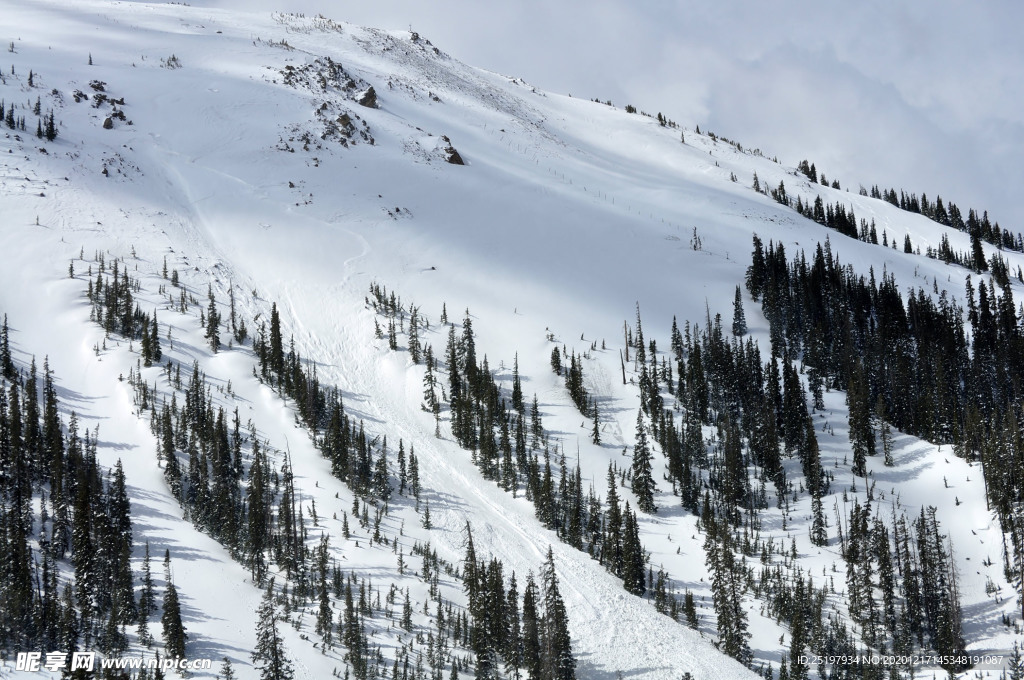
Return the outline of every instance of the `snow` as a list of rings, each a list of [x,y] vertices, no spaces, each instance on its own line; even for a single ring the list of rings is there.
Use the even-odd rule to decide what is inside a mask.
[[[701,534],[662,481],[655,516],[640,516],[642,538],[655,568],[664,565],[678,591],[692,589],[699,601],[700,632],[672,622],[537,522],[531,504],[486,482],[447,433],[435,439],[433,417],[420,409],[423,370],[373,336],[373,313],[363,302],[370,282],[379,282],[422,309],[432,324],[422,338],[440,354],[447,332],[437,322],[444,303],[453,322],[471,312],[479,352],[510,388],[512,358],[517,352],[526,396],[537,393],[545,424],[571,459],[577,449],[585,483],[605,496],[605,470],[631,444],[639,398],[635,385],[621,385],[622,323],[641,309],[646,335],[665,349],[673,314],[683,323],[731,313],[732,297],[748,263],[752,234],[784,243],[790,256],[830,237],[833,253],[862,273],[887,268],[904,290],[933,284],[961,299],[966,272],[934,260],[873,246],[827,231],[750,189],[754,172],[767,188],[784,181],[789,194],[845,203],[901,244],[904,233],[923,251],[948,230],[882,202],[809,183],[782,165],[687,129],[681,132],[605,105],[537,90],[525,83],[463,65],[421,39],[307,17],[250,14],[172,4],[43,1],[2,6],[14,45],[0,96],[20,106],[38,97],[56,112],[61,134],[53,144],[5,129],[0,142],[0,309],[9,316],[17,361],[50,358],[65,409],[77,411],[83,427],[100,428],[101,463],[122,459],[130,488],[137,545],[150,541],[158,584],[162,551],[170,548],[193,657],[231,658],[241,677],[255,677],[249,658],[260,591],[220,545],[194,528],[166,488],[147,419],[137,417],[126,377],[138,358],[125,343],[108,339],[88,318],[83,272],[98,251],[123,259],[143,281],[142,299],[174,333],[164,352],[187,366],[196,358],[213,384],[232,387],[214,398],[258,425],[278,467],[290,450],[311,543],[329,532],[334,555],[352,570],[411,589],[421,611],[426,590],[419,579],[399,575],[391,548],[372,545],[353,520],[353,539],[341,539],[341,513],[352,508],[352,492],[334,478],[286,402],[254,378],[249,349],[207,352],[196,315],[175,314],[157,292],[163,258],[201,301],[209,284],[223,304],[231,285],[251,334],[275,301],[298,352],[316,362],[320,381],[341,388],[349,412],[366,421],[369,432],[415,445],[434,529],[425,531],[409,501],[397,500],[387,522],[408,555],[414,541],[429,541],[443,559],[457,564],[463,558],[466,520],[472,523],[478,555],[494,554],[523,583],[553,546],[582,678],[677,678],[686,670],[698,678],[745,678],[750,672],[717,652]],[[897,433],[894,468],[869,460],[881,507],[894,504],[912,517],[931,504],[956,548],[969,650],[1006,652],[1015,636],[999,620],[1018,610],[1001,568],[999,527],[985,507],[981,470],[926,442]],[[550,369],[548,334],[577,353],[606,345],[583,363],[588,390],[602,398],[602,446],[590,445],[589,428]],[[297,88],[284,84],[282,71],[328,56],[375,89],[380,108],[363,108],[338,89]],[[836,541],[821,549],[808,542],[809,499],[801,496],[783,530],[780,511],[765,511],[765,530],[785,546],[795,539],[802,567],[816,578],[841,562]],[[839,466],[827,514],[849,483],[844,395],[832,392],[816,421],[824,466]],[[320,678],[343,666],[338,650],[325,654],[288,626],[285,638],[299,678]],[[747,598],[756,662],[778,665],[787,633]],[[322,124],[314,112],[324,103],[365,120],[374,142],[321,140]],[[101,128],[112,108],[71,99],[98,79],[132,122]],[[767,323],[747,296],[746,317],[762,348],[768,347]],[[468,165],[448,165],[436,151],[446,134]],[[968,250],[966,234],[948,232],[953,250]],[[382,632],[376,643],[393,649],[396,632]],[[142,373],[167,388],[159,366]],[[984,591],[988,578],[1001,590],[998,601]],[[459,584],[448,579],[446,597],[458,599]],[[1004,252],[1014,271],[1024,256]],[[787,460],[789,478],[799,478],[799,465]],[[319,527],[307,512],[315,501]],[[163,67],[173,54],[182,67]]]

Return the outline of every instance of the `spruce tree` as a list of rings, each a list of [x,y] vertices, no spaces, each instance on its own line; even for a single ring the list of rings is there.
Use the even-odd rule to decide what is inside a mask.
[[[149,542],[146,540],[142,572],[142,589],[140,595],[138,607],[138,635],[141,642],[147,646],[151,644],[152,638],[148,628],[148,618],[155,611],[156,607],[154,588],[151,572],[151,566]]]
[[[237,680],[233,667],[229,658],[224,656],[219,677],[219,680]]]
[[[51,142],[55,140],[58,135],[57,128],[55,123],[53,110],[49,114],[45,119],[45,136],[47,140]]]
[[[13,380],[15,376],[15,367],[12,360],[9,341],[9,332],[7,318],[5,313],[2,326],[0,326],[0,374],[9,380]]]
[[[890,426],[886,419],[886,407],[884,395],[879,393],[875,408],[875,417],[878,423],[880,440],[881,440],[884,457],[884,465],[889,466],[894,466],[893,449],[893,438]]]
[[[576,660],[573,655],[568,625],[567,611],[558,587],[558,581],[555,568],[552,548],[550,546],[542,574],[544,606],[544,637],[543,644],[545,677],[555,680],[575,680]]]
[[[270,526],[270,511],[267,501],[267,480],[266,459],[258,443],[258,439],[253,437],[252,463],[250,464],[246,498],[247,504],[247,514],[245,560],[255,583],[262,584],[267,569],[264,554],[268,546]]]
[[[617,576],[621,576],[623,567],[622,528],[622,516],[616,486],[614,470],[610,462],[607,475],[608,489],[607,501],[608,508],[604,525],[605,530],[601,546],[600,562],[608,571]]]
[[[518,679],[520,670],[523,664],[523,642],[520,615],[519,597],[516,578],[514,571],[511,576],[509,587],[506,596],[505,610],[507,621],[507,629],[505,633],[505,647],[502,652],[505,662],[506,673],[513,679]]]
[[[747,334],[747,326],[743,306],[741,290],[738,284],[735,289],[734,306],[734,313],[732,325],[732,332],[734,336],[740,337]]]
[[[640,540],[638,522],[627,501],[623,514],[622,545],[622,575],[624,588],[629,592],[638,595],[642,595],[646,592],[644,567],[646,560],[645,552]]]
[[[1024,654],[1022,654],[1021,646],[1016,640],[1013,644],[1013,649],[1009,656],[1007,666],[1010,673],[1006,676],[1006,680],[1024,680]]]
[[[275,379],[279,379],[283,373],[284,367],[284,356],[282,340],[280,317],[275,303],[272,303],[270,333],[270,347],[269,366],[275,376]]]
[[[748,666],[753,655],[749,649],[746,611],[743,606],[742,597],[745,588],[742,565],[736,564],[729,525],[725,522],[719,522],[712,516],[706,496],[705,508],[707,512],[701,516],[707,533],[705,543],[706,562],[711,578],[712,597],[718,621],[719,647],[723,652]]]
[[[294,675],[293,667],[284,650],[284,644],[277,627],[278,615],[273,593],[273,579],[271,579],[265,592],[257,613],[256,634],[256,644],[251,654],[252,661],[260,670],[260,680],[291,680]]]
[[[421,346],[419,338],[419,319],[417,307],[411,305],[409,324],[408,339],[410,357],[414,364],[419,364],[421,360]]]
[[[185,657],[187,634],[182,622],[179,600],[177,590],[172,581],[168,580],[165,591],[163,603],[162,626],[165,649],[168,656],[179,659]]]
[[[525,414],[525,404],[522,390],[518,364],[518,353],[514,355],[513,376],[512,399],[513,408],[522,415]]]
[[[317,585],[318,605],[315,632],[320,635],[324,646],[330,648],[333,640],[333,613],[331,609],[327,577],[328,571],[328,537],[324,534],[316,550],[316,560],[315,564],[318,581]]]
[[[874,433],[871,422],[871,409],[869,405],[869,388],[863,365],[860,361],[855,361],[850,373],[850,382],[847,394],[849,409],[848,421],[849,425],[849,433],[853,457],[852,469],[854,474],[862,477],[866,477],[866,457],[875,455],[875,442]]]
[[[815,491],[812,495],[812,516],[811,541],[814,545],[819,546],[827,545],[828,538],[822,506],[821,495]]]
[[[208,290],[208,308],[206,316],[207,322],[206,337],[213,352],[217,352],[220,347],[220,336],[219,332],[220,322],[220,314],[217,307],[215,296],[212,290],[212,284],[210,284]]]
[[[523,667],[527,672],[530,678],[543,678],[541,635],[542,623],[538,610],[540,594],[531,570],[528,574],[523,596],[522,617],[523,649]]]
[[[638,410],[636,432],[636,442],[634,446],[632,464],[633,491],[636,496],[638,509],[646,513],[655,513],[657,509],[654,502],[654,494],[655,484],[652,477],[651,454],[648,443],[642,410]]]

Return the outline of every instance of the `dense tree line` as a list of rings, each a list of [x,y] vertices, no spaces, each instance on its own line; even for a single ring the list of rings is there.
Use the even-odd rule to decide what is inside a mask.
[[[521,671],[528,673],[531,680],[574,680],[576,661],[573,655],[565,604],[560,592],[552,548],[548,550],[538,585],[532,572],[527,576],[521,606],[518,597],[515,573],[506,589],[502,563],[493,558],[489,561],[477,559],[470,526],[466,524],[467,546],[464,563],[463,582],[468,600],[470,646],[474,651],[476,662],[474,673],[477,680],[490,680],[500,677],[499,670],[502,662],[510,677],[518,677]]]
[[[953,202],[944,203],[942,197],[937,195],[933,202],[924,192],[920,195],[902,190],[880,188],[876,183],[869,190],[862,187],[860,191],[861,195],[885,201],[905,211],[922,215],[941,225],[950,227],[970,235],[973,243],[983,241],[1002,249],[1024,252],[1024,236],[1000,227],[998,222],[992,223],[986,211],[978,211],[973,208],[968,208],[966,219],[960,208]],[[823,173],[819,175],[814,163],[803,160],[796,169],[812,182],[828,185]],[[833,181],[832,188],[840,189],[838,182]],[[815,215],[820,197],[815,202]]]
[[[959,456],[982,462],[990,502],[1010,534],[1014,525],[1012,508],[1024,501],[1024,457],[1016,424],[1020,420],[1023,392],[1017,377],[1024,368],[1024,332],[1011,286],[968,276],[965,283],[966,311],[943,294],[933,297],[920,288],[903,298],[891,274],[863,276],[840,264],[830,251],[828,240],[817,247],[810,262],[803,253],[788,261],[781,243],[764,246],[755,236],[753,262],[747,273],[747,287],[754,299],[760,299],[771,328],[773,345],[802,360],[815,379],[830,387],[848,390],[855,471],[863,476],[863,457],[876,453],[872,423],[883,422],[932,442],[953,444]]]
[[[186,654],[186,634],[169,568],[170,556],[166,553],[163,606],[158,605],[156,587],[150,573],[148,543],[140,581],[132,569],[134,545],[128,485],[119,459],[112,470],[104,470],[97,461],[97,434],[81,430],[73,411],[67,423],[63,422],[53,374],[45,361],[41,376],[33,359],[27,371],[13,363],[5,315],[0,355],[4,370],[0,385],[0,555],[0,651],[7,655],[24,650],[97,650],[107,656],[116,656],[128,649],[127,625],[137,625],[139,641],[148,646],[154,642],[148,627],[154,613],[161,611],[162,635],[167,655],[180,658]]]

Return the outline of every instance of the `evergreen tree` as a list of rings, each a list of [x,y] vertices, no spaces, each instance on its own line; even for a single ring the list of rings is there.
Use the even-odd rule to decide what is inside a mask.
[[[542,575],[544,605],[543,676],[555,680],[574,680],[575,676],[576,660],[573,655],[568,627],[568,618],[565,605],[559,591],[552,549],[550,545]]]
[[[524,590],[522,612],[523,652],[523,666],[531,679],[535,678],[540,679],[544,677],[543,672],[541,636],[542,623],[538,610],[540,594],[532,572],[529,572]]]
[[[719,647],[724,653],[736,659],[745,665],[749,665],[752,656],[748,643],[749,637],[746,612],[743,606],[742,598],[745,587],[741,565],[737,564],[734,555],[730,530],[727,523],[716,521],[709,511],[701,516],[707,532],[704,546],[708,570],[711,576],[712,597],[718,621]]]
[[[525,404],[522,390],[518,364],[518,353],[516,353],[514,358],[513,373],[512,402],[513,408],[522,415],[525,414]]]
[[[734,308],[734,313],[732,325],[732,331],[733,335],[739,337],[747,334],[747,325],[744,312],[740,286],[738,284],[735,289]]]
[[[437,396],[436,390],[437,380],[435,374],[435,362],[431,345],[427,345],[424,351],[425,362],[426,366],[423,383],[424,387],[424,395],[423,409],[436,415],[440,412],[440,403]]]
[[[506,602],[505,606],[507,622],[505,634],[505,648],[502,653],[505,660],[505,671],[514,680],[518,680],[520,670],[523,665],[523,644],[520,614],[519,598],[515,572],[511,576],[509,587],[506,596]]]
[[[257,613],[256,634],[256,643],[251,655],[252,661],[260,670],[260,680],[291,680],[294,676],[293,666],[285,653],[284,644],[277,627],[278,615],[273,593],[273,579],[271,579],[265,592]]]
[[[318,581],[317,587],[318,605],[315,632],[320,635],[324,646],[330,647],[333,640],[333,613],[331,609],[327,578],[328,572],[328,537],[324,534],[316,550],[316,560],[315,564]]]
[[[106,542],[110,554],[111,588],[110,596],[115,602],[121,617],[126,621],[136,621],[137,610],[134,594],[131,560],[133,543],[130,516],[130,506],[125,477],[120,459],[118,459],[108,488],[107,499],[107,510],[109,518],[109,531]]]
[[[891,428],[886,419],[886,408],[884,395],[879,393],[875,409],[875,417],[878,423],[879,431],[884,457],[884,465],[889,466],[894,466],[893,451],[893,438]]]
[[[648,443],[642,409],[637,414],[636,442],[634,446],[632,464],[633,491],[637,498],[638,510],[647,513],[655,513],[657,509],[654,502],[654,495],[655,485],[652,475],[651,461],[652,457]]]
[[[267,479],[266,460],[258,441],[254,436],[252,446],[252,462],[249,469],[249,476],[247,488],[246,560],[255,583],[262,584],[266,573],[265,552],[268,546],[270,523],[270,511],[267,501]]]
[[[627,501],[623,515],[622,544],[622,575],[624,588],[629,592],[638,595],[642,595],[646,592],[645,579],[645,571],[646,555],[639,537],[639,529],[636,516],[631,510]]]
[[[2,325],[0,328],[0,375],[9,380],[13,380],[15,376],[15,367],[12,360],[9,341],[9,332],[7,318],[5,313]]]
[[[229,658],[224,656],[218,680],[237,680],[233,667]]]
[[[699,621],[696,609],[693,593],[687,590],[684,597],[683,609],[686,622],[689,627],[695,630],[699,630]]]
[[[168,580],[166,585],[163,603],[162,627],[166,653],[173,658],[184,658],[187,639],[186,630],[182,623],[180,605],[177,590],[172,581]]]
[[[871,410],[869,404],[869,389],[863,365],[860,361],[856,361],[850,375],[850,383],[847,395],[847,399],[849,406],[849,429],[851,445],[853,456],[853,473],[858,476],[866,477],[866,456],[875,455],[875,442],[874,433],[871,423]]]
[[[142,572],[142,589],[140,595],[138,607],[138,634],[141,641],[148,646],[152,639],[148,629],[148,618],[156,609],[154,586],[151,573],[151,566],[149,542],[146,540]]]
[[[208,288],[208,298],[209,302],[206,317],[207,322],[206,337],[213,352],[217,352],[220,347],[220,337],[219,333],[220,321],[220,314],[217,308],[216,301],[212,288],[212,283]]]
[[[1014,642],[1012,651],[1008,658],[1007,666],[1010,673],[1005,676],[1005,680],[1024,680],[1024,654],[1022,654],[1021,646],[1018,642]]]
[[[51,142],[55,140],[58,135],[57,128],[55,123],[53,110],[49,114],[45,119],[45,136],[47,140]]]
[[[754,233],[753,241],[752,264],[747,268],[746,275],[746,286],[752,297],[756,301],[760,298],[765,282],[767,267],[762,240]],[[755,191],[759,191],[757,184],[757,178],[755,172]]]
[[[280,377],[284,371],[284,356],[282,338],[280,317],[275,303],[272,304],[270,331],[270,347],[269,366],[275,376]]]
[[[414,364],[419,364],[421,360],[421,346],[419,338],[419,324],[420,322],[417,307],[411,305],[409,324],[408,338],[410,357]]]
[[[607,475],[608,489],[607,503],[608,509],[606,516],[604,537],[601,546],[601,562],[609,572],[617,576],[621,576],[623,572],[622,523],[622,516],[616,486],[614,470],[610,462]]]
[[[827,533],[820,494],[816,492],[812,494],[812,517],[813,515],[811,534],[811,540],[814,545],[821,546],[827,545]]]

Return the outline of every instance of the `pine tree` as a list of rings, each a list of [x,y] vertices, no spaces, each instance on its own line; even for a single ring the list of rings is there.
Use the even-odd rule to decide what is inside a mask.
[[[525,414],[525,404],[522,390],[518,364],[518,353],[514,355],[513,376],[512,399],[513,408],[522,415]]]
[[[426,368],[423,381],[424,389],[424,399],[423,408],[427,411],[436,414],[440,413],[440,403],[437,397],[436,389],[435,364],[434,358],[431,346],[427,345],[424,352]]]
[[[687,590],[684,597],[683,609],[686,623],[691,628],[695,630],[699,630],[699,621],[696,609],[694,597],[692,592]]]
[[[266,566],[264,554],[268,546],[270,523],[270,510],[267,503],[267,482],[266,459],[258,443],[258,439],[254,437],[252,454],[247,491],[246,560],[255,583],[261,584],[266,573]]]
[[[893,439],[890,425],[886,419],[886,408],[884,395],[879,393],[875,409],[875,417],[878,423],[879,429],[879,436],[881,440],[884,457],[884,465],[889,466],[894,466],[893,451]]]
[[[331,609],[327,578],[328,570],[328,537],[324,534],[316,550],[316,572],[318,579],[317,589],[318,601],[318,606],[315,632],[320,635],[324,646],[330,648],[333,640],[333,613]]]
[[[7,316],[5,313],[2,326],[0,326],[0,374],[9,380],[13,380],[15,376],[15,368],[12,359],[9,342],[9,332],[8,327]]]
[[[854,474],[862,477],[866,477],[866,457],[875,455],[875,444],[874,433],[871,423],[871,410],[869,404],[869,388],[863,365],[860,361],[856,361],[850,372],[850,382],[847,394],[847,398],[849,406],[849,430],[853,459],[852,469]]]
[[[408,339],[410,357],[414,364],[419,364],[421,360],[421,346],[419,338],[419,321],[418,310],[415,306],[411,306],[409,324]]]
[[[58,134],[54,118],[54,114],[52,110],[46,118],[45,127],[45,136],[47,140],[51,142],[55,140]]]
[[[424,508],[424,513],[422,518],[421,523],[424,528],[428,530],[432,528],[432,524],[430,516],[430,510],[429,501],[427,501]]]
[[[138,634],[140,641],[149,646],[152,639],[148,629],[148,618],[156,609],[153,580],[152,580],[149,542],[146,540],[142,572],[142,590],[140,594],[138,609]]]
[[[634,446],[632,464],[633,491],[636,496],[639,510],[646,513],[655,513],[657,509],[654,502],[654,494],[655,486],[652,476],[651,461],[652,457],[648,443],[642,410],[638,410],[636,432],[636,442]]]
[[[179,600],[177,590],[172,581],[168,580],[166,586],[163,603],[162,626],[166,653],[173,658],[184,658],[188,636],[182,622]]]
[[[269,367],[277,379],[280,378],[284,370],[284,356],[282,340],[280,317],[275,303],[273,303],[271,313],[270,338],[270,346]]]
[[[220,321],[220,314],[217,308],[216,302],[211,283],[208,289],[208,298],[209,302],[206,316],[207,322],[206,337],[213,352],[217,352],[220,347],[220,337],[219,333]]]
[[[111,588],[110,595],[124,621],[136,621],[137,607],[134,599],[131,561],[133,541],[130,514],[130,505],[124,472],[120,459],[118,458],[107,493],[107,509],[109,517],[109,532],[105,540],[110,554]]]
[[[638,595],[642,595],[646,592],[645,579],[645,569],[646,555],[639,537],[639,530],[636,516],[631,510],[627,501],[623,514],[622,545],[622,575],[624,588],[629,592]]]
[[[278,615],[273,593],[273,579],[271,579],[265,592],[257,613],[256,636],[256,644],[251,654],[252,661],[260,670],[260,680],[291,680],[294,676],[293,666],[285,653],[284,644],[277,627]]]
[[[814,492],[812,495],[812,518],[811,541],[814,545],[821,546],[827,545],[828,540],[820,493]]]
[[[738,284],[735,289],[734,306],[734,313],[732,325],[732,332],[734,336],[740,337],[747,334],[747,326],[743,306],[741,290]]]
[[[758,236],[754,233],[753,242],[752,263],[747,269],[745,276],[745,284],[753,299],[756,301],[760,298],[765,284],[765,280],[767,272],[767,266],[762,242]],[[756,186],[757,182],[756,173],[755,174],[755,191],[760,191]]]
[[[706,498],[705,507],[709,510],[701,516],[707,532],[705,543],[706,563],[710,574],[713,603],[718,620],[719,646],[723,652],[748,666],[752,657],[748,644],[749,636],[746,613],[741,597],[745,589],[742,566],[736,563],[731,543],[731,534],[727,523],[715,521]]]
[[[237,680],[233,667],[229,658],[224,656],[219,677],[219,680]]]
[[[535,678],[539,679],[544,677],[543,673],[541,637],[542,622],[538,610],[540,595],[532,571],[528,575],[524,590],[522,612],[523,652],[523,666],[531,679]]]
[[[1024,680],[1024,654],[1022,654],[1021,645],[1014,641],[1012,653],[1008,657],[1007,667],[1010,673],[1004,677],[1007,680]]]
[[[505,648],[502,652],[505,662],[506,673],[514,680],[518,680],[520,670],[523,664],[523,646],[518,589],[514,571],[511,576],[509,587],[506,596],[505,608],[507,621],[507,625],[505,633]]]
[[[388,341],[389,349],[396,352],[398,348],[397,339],[397,331],[394,318],[390,318],[388,324]]]
[[[544,676],[553,680],[575,680],[576,660],[573,655],[566,608],[558,587],[558,582],[552,549],[550,545],[542,575],[544,606],[543,666],[545,670]]]

